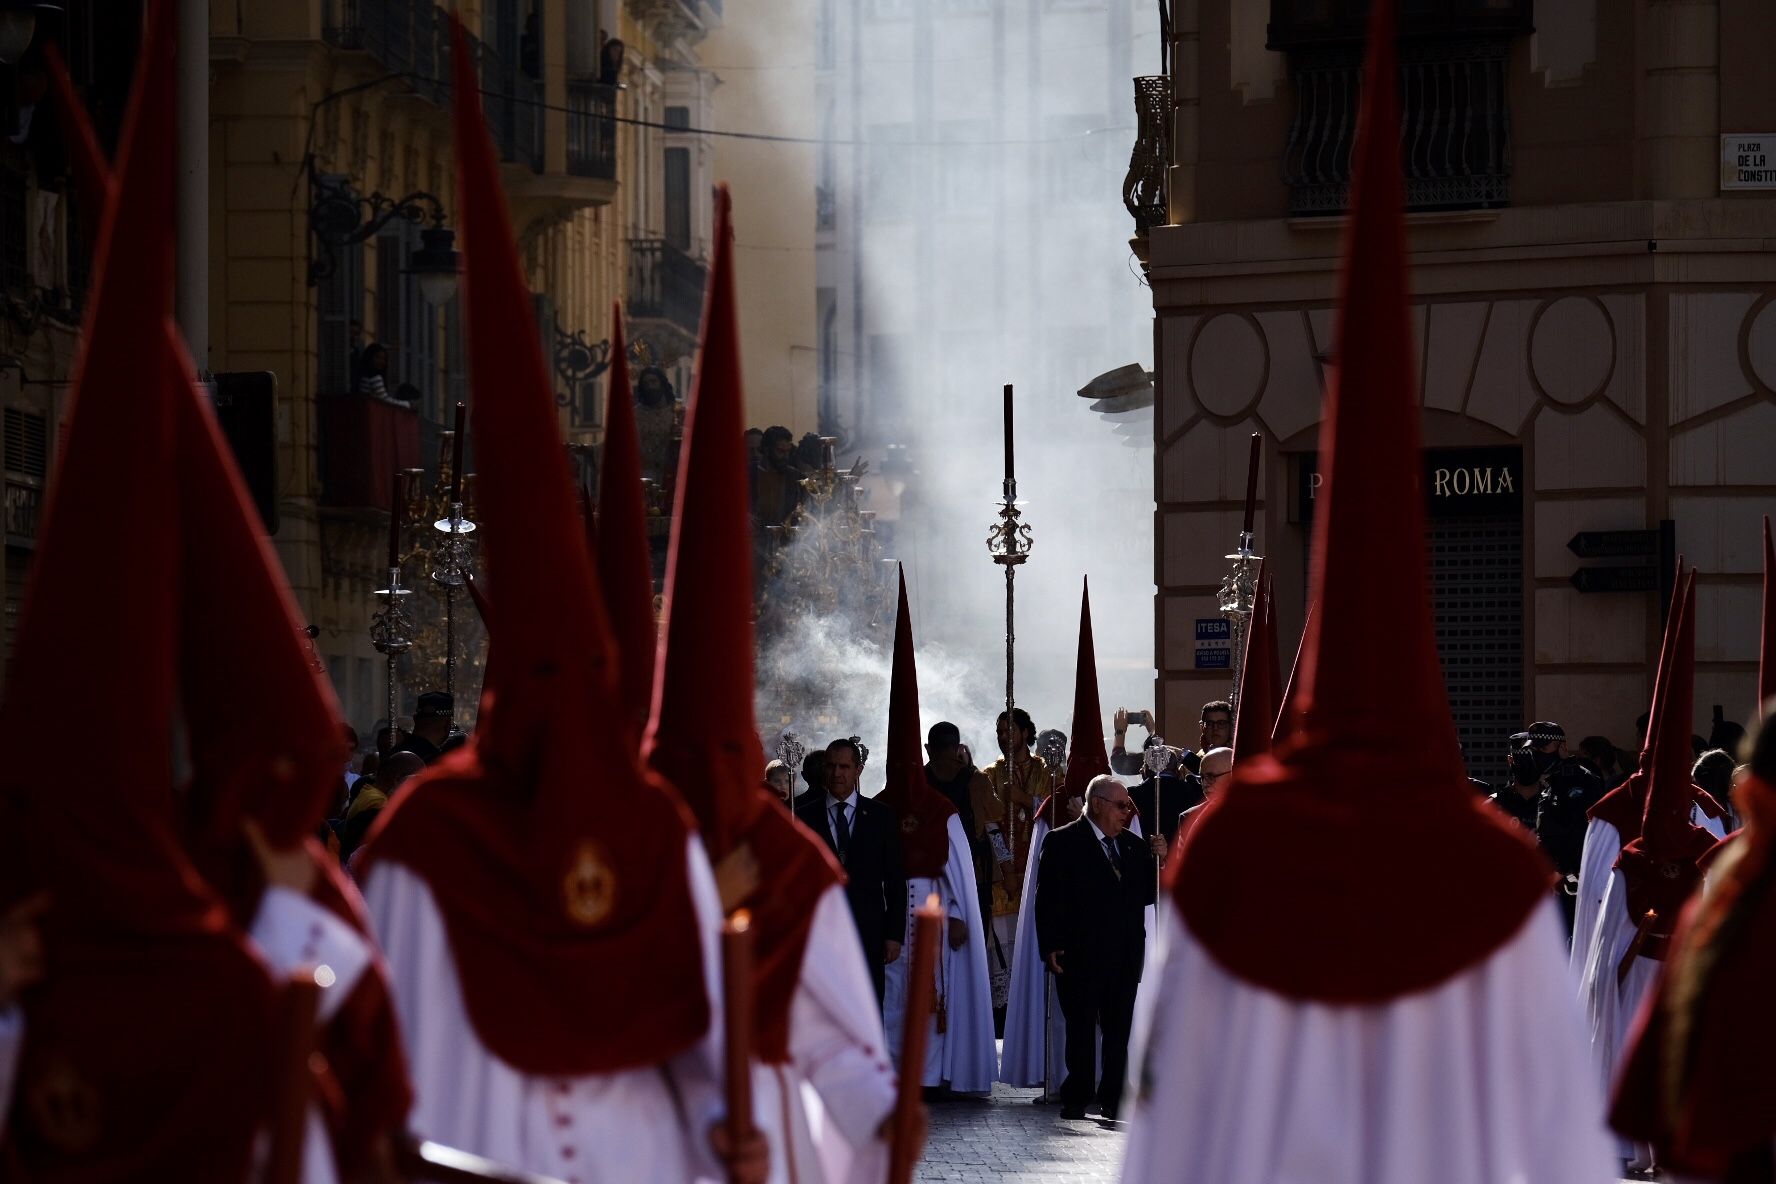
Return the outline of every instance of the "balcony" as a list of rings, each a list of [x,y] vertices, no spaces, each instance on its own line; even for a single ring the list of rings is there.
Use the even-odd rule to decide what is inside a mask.
[[[1506,83],[1510,49],[1509,36],[1464,36],[1402,41],[1398,79],[1402,114],[1402,151],[1408,209],[1422,211],[1496,208],[1510,203],[1510,123]],[[1291,213],[1300,217],[1341,213],[1348,201],[1362,71],[1361,44],[1340,42],[1290,51],[1289,65],[1296,106],[1282,162]]]
[[[404,75],[416,94],[442,107],[450,101],[450,37],[448,12],[432,0],[324,0],[322,39],[340,51],[366,54],[387,72]],[[493,52],[480,38],[465,32],[465,42],[477,63],[489,127],[501,158],[539,172],[544,166],[544,119],[541,83],[524,74],[513,57]]]
[[[627,294],[627,313],[633,320],[652,322],[683,334],[693,346],[698,335],[707,276],[706,266],[672,244],[662,239],[630,239],[629,244],[629,264]]]
[[[321,397],[316,401],[320,432],[321,504],[325,507],[388,510],[393,473],[420,465],[420,418],[415,411],[349,393]]]
[[[590,81],[569,81],[567,91],[569,111],[567,117],[567,171],[574,176],[614,180],[616,176],[616,157],[615,90],[610,86]]]

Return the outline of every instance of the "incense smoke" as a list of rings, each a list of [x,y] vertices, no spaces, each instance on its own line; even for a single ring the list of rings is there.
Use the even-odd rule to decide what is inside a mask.
[[[1016,385],[1018,492],[1035,539],[1032,557],[1016,574],[1016,699],[1042,727],[1070,728],[1081,578],[1090,575],[1104,732],[1116,707],[1154,708],[1155,564],[1151,411],[1118,426],[1097,415],[1075,392],[1098,375],[1134,361],[1152,369],[1152,299],[1127,244],[1133,228],[1120,198],[1135,132],[1129,77],[1159,69],[1157,14],[1146,0],[1088,0],[1024,5],[845,3],[831,0],[836,23],[830,75],[818,90],[822,134],[831,139],[807,184],[831,186],[837,227],[819,257],[817,282],[837,305],[832,378],[819,429],[841,437],[841,465],[862,456],[886,554],[905,563],[917,645],[923,728],[943,718],[957,722],[981,765],[996,757],[992,728],[1005,694],[1005,580],[984,546],[1001,491],[1000,389]],[[760,726],[771,749],[784,715],[810,748],[855,732],[872,748],[865,792],[880,786],[892,612],[883,626],[847,617],[804,615],[768,642],[761,659]],[[756,46],[757,62],[808,63],[807,44]],[[804,97],[771,114],[790,128],[805,123]],[[771,699],[793,671],[804,691]],[[785,154],[785,168],[804,164],[800,152]]]

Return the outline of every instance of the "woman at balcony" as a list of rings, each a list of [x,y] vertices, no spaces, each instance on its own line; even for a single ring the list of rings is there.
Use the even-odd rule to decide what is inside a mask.
[[[388,385],[389,355],[387,347],[378,342],[372,342],[359,354],[356,380],[353,386],[359,395],[395,406],[411,409],[419,393],[411,385],[403,383],[391,394]]]

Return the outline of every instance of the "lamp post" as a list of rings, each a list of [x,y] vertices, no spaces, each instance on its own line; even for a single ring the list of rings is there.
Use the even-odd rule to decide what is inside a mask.
[[[336,250],[366,241],[396,218],[418,225],[429,217],[431,224],[420,229],[421,245],[411,253],[405,273],[416,276],[422,296],[435,308],[447,304],[457,291],[461,254],[454,248],[454,232],[447,225],[441,200],[426,191],[415,191],[396,199],[377,192],[361,198],[342,179],[318,175],[311,170],[310,228],[322,249],[309,265],[308,283],[313,288],[337,270]]]

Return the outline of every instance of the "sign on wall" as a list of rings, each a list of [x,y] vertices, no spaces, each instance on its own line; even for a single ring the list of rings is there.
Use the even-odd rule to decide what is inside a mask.
[[[1428,516],[1434,518],[1516,515],[1522,513],[1524,481],[1521,449],[1513,446],[1486,446],[1466,448],[1432,448],[1424,451],[1422,478]],[[1317,453],[1301,453],[1294,522],[1310,523],[1324,477],[1318,468]]]
[[[1195,619],[1195,669],[1201,670],[1212,669],[1226,670],[1231,668],[1231,623],[1224,617]]]
[[[1776,189],[1776,132],[1725,134],[1721,136],[1722,155],[1720,188],[1724,190],[1747,189]]]

